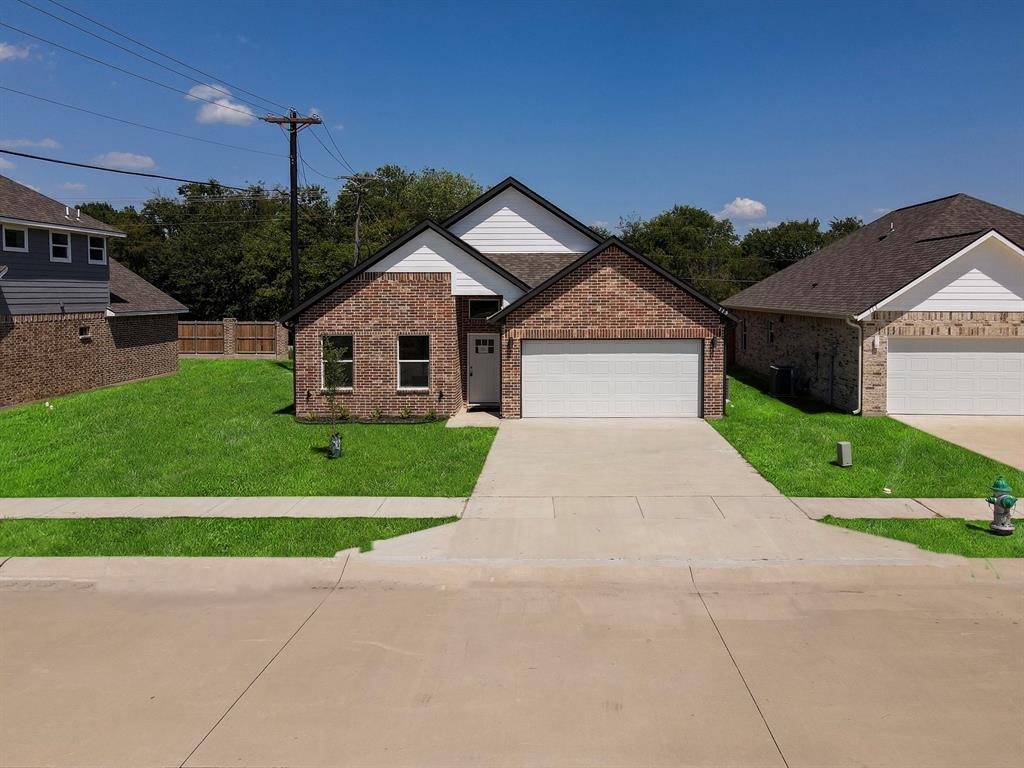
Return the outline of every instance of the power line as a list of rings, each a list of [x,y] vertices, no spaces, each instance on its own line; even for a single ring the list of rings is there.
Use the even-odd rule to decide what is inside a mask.
[[[0,153],[30,159],[112,173],[167,180],[200,185],[215,184],[220,187],[245,192],[246,188],[228,185],[217,182],[195,180],[141,172],[110,168],[95,165],[62,160],[4,149],[0,149]]]
[[[147,125],[114,116],[108,115],[36,95],[5,86],[0,85],[0,89],[40,101],[128,125],[182,138],[232,149],[280,158],[287,157],[282,154],[230,144]]]
[[[190,93],[175,87],[136,73],[47,39],[4,22],[0,20],[0,25],[26,36],[99,64],[160,87],[183,95],[189,98],[208,103],[218,107],[239,113],[255,120],[255,116],[248,108],[242,109],[222,104]]]
[[[348,170],[353,174],[358,173],[345,162],[338,158],[323,142],[314,130],[311,134],[329,156],[336,162],[344,168]]]
[[[222,82],[229,87],[253,97],[259,100],[286,110],[289,108],[272,100],[258,95],[239,86],[230,83],[223,79],[195,67],[170,55],[119,31],[55,0],[49,0],[52,4],[56,5],[69,12],[150,51],[206,77]]]
[[[326,123],[322,123],[323,127],[332,144],[337,151],[339,156],[350,172],[354,174],[357,173],[356,171],[347,160],[337,144],[329,127]]]
[[[266,106],[236,95],[218,86],[198,80],[194,77],[137,52],[129,48],[93,32],[83,27],[36,6],[26,0],[16,0],[20,3],[62,23],[145,61],[202,86],[210,87],[226,96],[251,105],[260,110],[265,110]]]

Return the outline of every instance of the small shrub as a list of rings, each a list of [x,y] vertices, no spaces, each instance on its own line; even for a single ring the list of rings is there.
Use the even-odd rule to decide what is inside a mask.
[[[439,418],[436,408],[431,407],[428,411],[425,416],[425,420],[429,422],[436,422]]]
[[[372,415],[373,420],[378,421],[382,418],[383,414],[382,409],[378,407],[373,409],[371,416]]]
[[[400,415],[401,419],[406,420],[411,417],[411,410],[407,407],[401,408]]]
[[[351,413],[349,409],[343,405],[338,408],[338,420],[343,421],[349,421],[351,418]]]

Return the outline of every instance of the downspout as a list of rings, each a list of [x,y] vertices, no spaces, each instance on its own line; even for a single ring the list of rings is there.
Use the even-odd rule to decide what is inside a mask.
[[[863,326],[858,322],[854,322],[849,316],[844,319],[846,325],[858,331],[858,348],[857,346],[858,358],[857,387],[857,408],[851,413],[854,415],[860,415],[862,410],[863,368]]]

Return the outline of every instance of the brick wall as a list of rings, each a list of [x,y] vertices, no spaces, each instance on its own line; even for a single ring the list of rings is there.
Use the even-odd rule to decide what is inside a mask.
[[[858,331],[844,323],[841,319],[736,310],[730,312],[740,321],[736,327],[735,358],[736,366],[767,377],[772,364],[795,366],[798,390],[840,409],[852,411],[857,407],[857,378],[858,368],[857,349]],[[768,341],[768,321],[772,322],[774,341]],[[746,334],[746,349],[744,349],[744,330]]]
[[[1024,313],[996,312],[876,312],[864,324],[864,379],[863,412],[867,415],[881,415],[887,412],[887,366],[888,338],[893,337],[931,337],[1024,338]],[[877,350],[875,339],[877,334]]]
[[[101,313],[59,315],[26,315],[0,317],[0,407],[41,400],[56,396],[175,372],[177,368],[177,316],[162,315],[110,318]],[[79,327],[88,327],[91,339],[79,339]]]
[[[726,322],[719,313],[675,286],[637,260],[614,247],[610,247],[558,283],[529,301],[506,318],[502,334],[502,417],[517,418],[521,416],[521,349],[523,339],[704,339],[703,417],[716,418],[722,416],[724,380],[724,330]],[[712,350],[712,338],[717,340]]]
[[[451,294],[451,279],[449,273],[366,273],[353,279],[302,313],[296,323],[295,360],[296,414],[299,419],[322,420],[330,417],[329,405],[321,387],[321,337],[325,335],[349,335],[353,336],[354,380],[352,389],[337,393],[337,402],[357,418],[368,419],[378,407],[386,417],[398,417],[406,407],[416,417],[435,409],[439,415],[451,415],[463,405],[459,334],[455,298]],[[399,391],[398,386],[397,341],[399,335],[430,335],[430,387],[425,391]]]

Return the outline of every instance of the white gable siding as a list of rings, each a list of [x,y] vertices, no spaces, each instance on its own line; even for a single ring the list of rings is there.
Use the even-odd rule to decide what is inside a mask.
[[[597,243],[555,215],[514,189],[507,189],[494,198],[465,216],[447,229],[483,253],[584,253],[590,251]]]
[[[1024,258],[1009,246],[994,238],[988,238],[946,266],[923,280],[878,309],[889,311],[963,311],[1024,312]]]
[[[512,283],[434,232],[427,230],[386,257],[371,268],[372,272],[421,272],[430,273],[451,272],[452,295],[499,295],[503,297],[503,304],[507,304],[517,299],[524,292]]]

